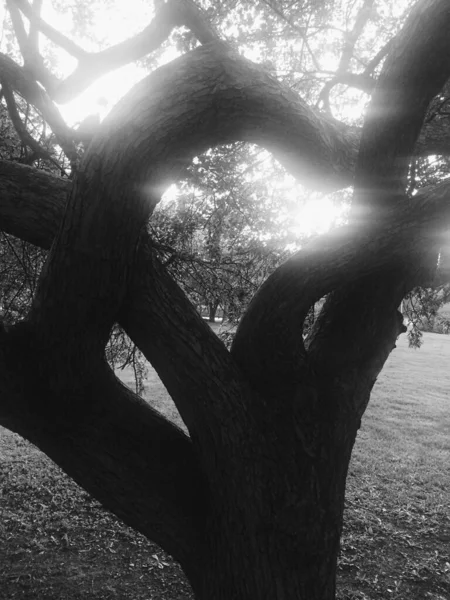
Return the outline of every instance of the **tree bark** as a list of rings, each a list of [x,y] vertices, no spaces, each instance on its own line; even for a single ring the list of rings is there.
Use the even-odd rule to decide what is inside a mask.
[[[5,228],[48,247],[56,234],[32,309],[26,322],[0,329],[0,423],[30,439],[115,514],[158,543],[180,561],[199,599],[252,600],[268,597],[283,600],[332,600],[335,592],[336,562],[342,523],[346,475],[355,437],[376,378],[403,327],[396,309],[404,293],[433,272],[449,213],[447,184],[412,201],[387,185],[380,165],[390,169],[388,175],[402,177],[401,159],[414,148],[427,103],[446,71],[408,69],[418,56],[410,52],[412,31],[425,54],[428,39],[435,58],[438,49],[448,52],[449,3],[432,0],[410,16],[405,31],[393,47],[394,56],[403,64],[405,89],[429,85],[415,105],[411,133],[393,138],[387,127],[397,132],[407,125],[401,111],[395,112],[376,133],[371,121],[363,132],[356,199],[364,202],[367,181],[378,218],[362,227],[349,227],[321,239],[280,267],[261,289],[240,326],[231,352],[227,351],[156,258],[145,225],[167,182],[176,178],[194,155],[213,144],[239,139],[265,144],[298,173],[328,174],[327,184],[342,186],[351,179],[356,154],[334,124],[328,124],[257,68],[219,44],[210,44],[160,70],[135,88],[132,99],[124,99],[101,127],[70,190],[62,222],[58,223],[65,186],[59,182],[42,205],[49,206],[42,218],[29,206],[32,196],[41,195],[49,180],[31,177],[17,192],[22,218],[11,203],[17,186],[11,177],[0,205]],[[188,429],[189,437],[120,385],[104,362],[104,347],[113,323],[119,322],[155,367],[171,395]],[[300,330],[308,307],[325,292],[330,295],[306,345]],[[385,98],[398,98],[391,86],[399,86],[388,60],[373,106],[381,109]],[[379,156],[386,143],[393,166],[385,165]],[[386,188],[394,208],[385,213]]]

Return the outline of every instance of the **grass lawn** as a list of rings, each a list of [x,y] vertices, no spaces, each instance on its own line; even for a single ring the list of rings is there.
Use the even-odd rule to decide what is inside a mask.
[[[339,568],[339,599],[449,600],[450,591],[450,336],[426,334],[424,346],[419,350],[409,350],[403,336],[378,380],[356,444],[349,475],[345,524]],[[191,598],[189,588],[176,564],[156,546],[119,523],[104,511],[33,446],[12,433],[0,428],[0,599],[79,600],[83,599],[184,600]],[[177,412],[155,374],[150,372],[145,392],[149,401],[171,418],[178,419]],[[121,373],[125,381],[131,381],[131,373]]]

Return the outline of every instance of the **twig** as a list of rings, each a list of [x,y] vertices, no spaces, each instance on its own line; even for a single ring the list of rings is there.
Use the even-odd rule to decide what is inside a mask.
[[[50,153],[35,140],[27,130],[20,117],[12,90],[7,82],[3,79],[1,79],[2,89],[6,102],[8,113],[15,129],[22,143],[32,149],[37,156],[51,161],[53,163],[60,168],[57,162],[51,157]]]

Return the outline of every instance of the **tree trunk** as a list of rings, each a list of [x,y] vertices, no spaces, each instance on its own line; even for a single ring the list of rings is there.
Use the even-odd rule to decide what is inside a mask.
[[[0,327],[0,423],[30,439],[79,483],[119,517],[179,559],[199,600],[333,600],[345,486],[352,446],[373,385],[402,328],[396,309],[405,293],[433,271],[449,211],[445,186],[411,199],[399,192],[428,103],[448,76],[440,57],[448,55],[450,12],[447,2],[432,0],[413,13],[405,34],[397,38],[391,59],[387,59],[357,156],[358,136],[329,135],[329,127],[297,99],[292,89],[282,93],[275,80],[220,45],[200,48],[135,87],[132,99],[122,101],[104,122],[74,180],[64,217],[27,321],[12,328]],[[231,352],[225,349],[154,255],[145,225],[163,190],[201,150],[237,139],[264,144],[296,172],[327,176],[322,183],[331,187],[350,183],[358,160],[354,207],[382,208],[376,218],[322,237],[278,268],[260,289],[240,323]],[[119,383],[104,362],[104,349],[113,323],[118,322],[154,366],[171,395],[188,430],[189,437]],[[39,210],[24,211],[29,195],[16,193],[16,183],[1,196],[6,229],[50,247],[54,218],[48,214],[43,227]],[[309,307],[325,294],[328,298],[305,346],[301,331]],[[407,50],[412,39],[426,62]],[[46,198],[45,188],[33,193]]]
[[[211,323],[215,323],[216,315],[218,307],[219,306],[218,303],[209,303],[208,306],[209,309],[208,320]]]
[[[268,598],[292,600],[331,600],[335,597],[336,567],[343,516],[345,484],[349,461],[359,422],[357,418],[349,419],[344,409],[340,415],[330,408],[336,399],[346,405],[341,392],[321,383],[298,391],[295,399],[280,396],[277,400],[288,411],[274,419],[255,423],[253,430],[247,430],[247,441],[236,441],[241,461],[233,463],[233,469],[219,460],[218,471],[227,475],[214,482],[211,493],[213,500],[206,530],[206,560],[201,587],[193,586],[198,599],[233,600],[250,600]],[[304,398],[303,410],[295,406],[300,395]]]
[[[336,562],[342,523],[346,472],[360,419],[352,408],[356,399],[326,379],[311,377],[308,384],[285,390],[283,379],[274,383],[274,391],[263,397],[248,389],[242,400],[249,409],[232,425],[233,417],[228,408],[237,391],[224,380],[211,399],[225,405],[224,420],[228,423],[220,438],[189,439],[118,382],[106,366],[94,357],[67,365],[34,337],[32,327],[25,323],[1,332],[0,357],[0,385],[5,394],[1,421],[36,444],[82,486],[127,523],[159,543],[179,560],[199,600],[252,600],[266,597],[281,600],[333,600],[335,591]],[[368,389],[359,401],[364,405]]]

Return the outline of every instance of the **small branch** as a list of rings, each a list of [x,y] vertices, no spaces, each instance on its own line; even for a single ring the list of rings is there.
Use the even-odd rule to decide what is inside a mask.
[[[430,255],[434,257],[445,239],[444,234],[450,221],[450,183],[444,183],[431,190],[424,190],[407,203],[399,204],[399,209],[387,215],[383,223],[362,227],[353,225],[337,229],[326,235],[319,237],[279,267],[264,283],[252,301],[238,328],[232,348],[232,354],[253,385],[263,393],[271,390],[271,383],[283,380],[284,384],[294,386],[301,382],[308,362],[301,334],[304,320],[309,309],[315,302],[329,293],[343,286],[350,286],[362,278],[369,278],[392,265],[406,278],[402,285],[412,287],[424,282],[433,268],[428,259]]]
[[[374,2],[374,0],[365,0],[357,16],[352,30],[345,35],[345,40],[338,68],[336,73],[344,73],[348,68],[354,52],[355,45],[363,31],[365,26],[369,20]]]
[[[88,53],[61,33],[61,32],[49,25],[40,17],[39,12],[28,4],[27,0],[14,0],[15,3],[23,13],[29,20],[34,29],[42,32],[52,41],[71,55],[80,60],[86,59],[89,55]],[[12,3],[12,0],[8,0],[8,5]]]
[[[6,5],[10,13],[11,18],[18,44],[24,61],[28,59],[29,52],[28,43],[28,39],[22,19],[15,0],[7,0]]]
[[[50,126],[56,137],[58,143],[64,151],[72,165],[76,165],[78,161],[78,156],[76,148],[72,140],[73,136],[73,132],[66,125],[59,111],[48,95],[36,82],[25,69],[16,64],[11,58],[4,54],[0,54],[0,76],[2,81],[6,81],[11,88],[18,93],[28,102],[36,107]]]
[[[201,10],[197,8],[194,2],[190,0],[170,0],[166,3],[162,4],[150,25],[134,37],[98,53],[88,53],[80,48],[59,32],[47,24],[37,15],[25,0],[17,0],[20,8],[23,12],[33,23],[41,31],[50,39],[79,60],[79,65],[71,75],[57,85],[53,82],[49,91],[56,102],[61,103],[67,102],[83,91],[99,77],[104,74],[140,58],[156,49],[167,39],[174,27],[185,26],[190,29],[201,43],[205,44],[219,39],[218,35],[206,20]]]
[[[38,43],[38,31],[32,23],[30,23],[30,36],[27,36],[20,13],[17,6],[17,0],[7,0],[7,6],[9,10],[13,24],[14,29],[24,61],[25,67],[32,72],[36,79],[40,81],[49,91],[55,87],[57,80],[45,66],[44,61],[39,52]],[[39,10],[42,0],[36,0],[35,4]]]
[[[364,74],[365,73],[356,74],[348,72],[338,72],[331,80],[326,83],[320,93],[317,104],[318,106],[322,102],[325,110],[327,114],[331,114],[331,110],[329,96],[331,91],[336,85],[341,84],[358,89],[368,94],[372,92],[375,86],[376,82],[373,78]]]
[[[304,29],[298,26],[290,17],[286,16],[282,10],[269,0],[263,0],[266,5],[282,20],[290,26],[293,30],[299,34],[311,58],[313,64],[317,72],[321,70],[320,65],[313,52],[309,44],[307,36]]]
[[[29,43],[30,51],[36,54],[36,55],[40,55],[39,46],[39,30],[33,20],[30,21],[29,38],[28,37]],[[34,0],[32,10],[35,15],[40,18],[42,8],[43,0]]]
[[[367,77],[371,77],[374,71],[379,64],[390,51],[395,41],[396,37],[394,35],[379,51],[369,62],[366,66],[364,70],[363,75]]]
[[[8,84],[3,80],[1,80],[3,93],[5,98],[9,115],[16,131],[23,145],[31,148],[35,154],[36,158],[42,158],[50,161],[60,169],[61,167],[48,151],[39,144],[30,134],[27,130],[20,117],[12,91]]]
[[[357,16],[352,30],[344,35],[344,43],[339,64],[335,75],[332,80],[326,83],[319,96],[317,106],[322,102],[325,110],[327,114],[331,114],[329,95],[333,87],[340,83],[371,93],[375,83],[372,78],[364,74],[355,74],[348,72],[351,60],[353,56],[355,46],[370,16],[374,2],[374,0],[365,0]]]

